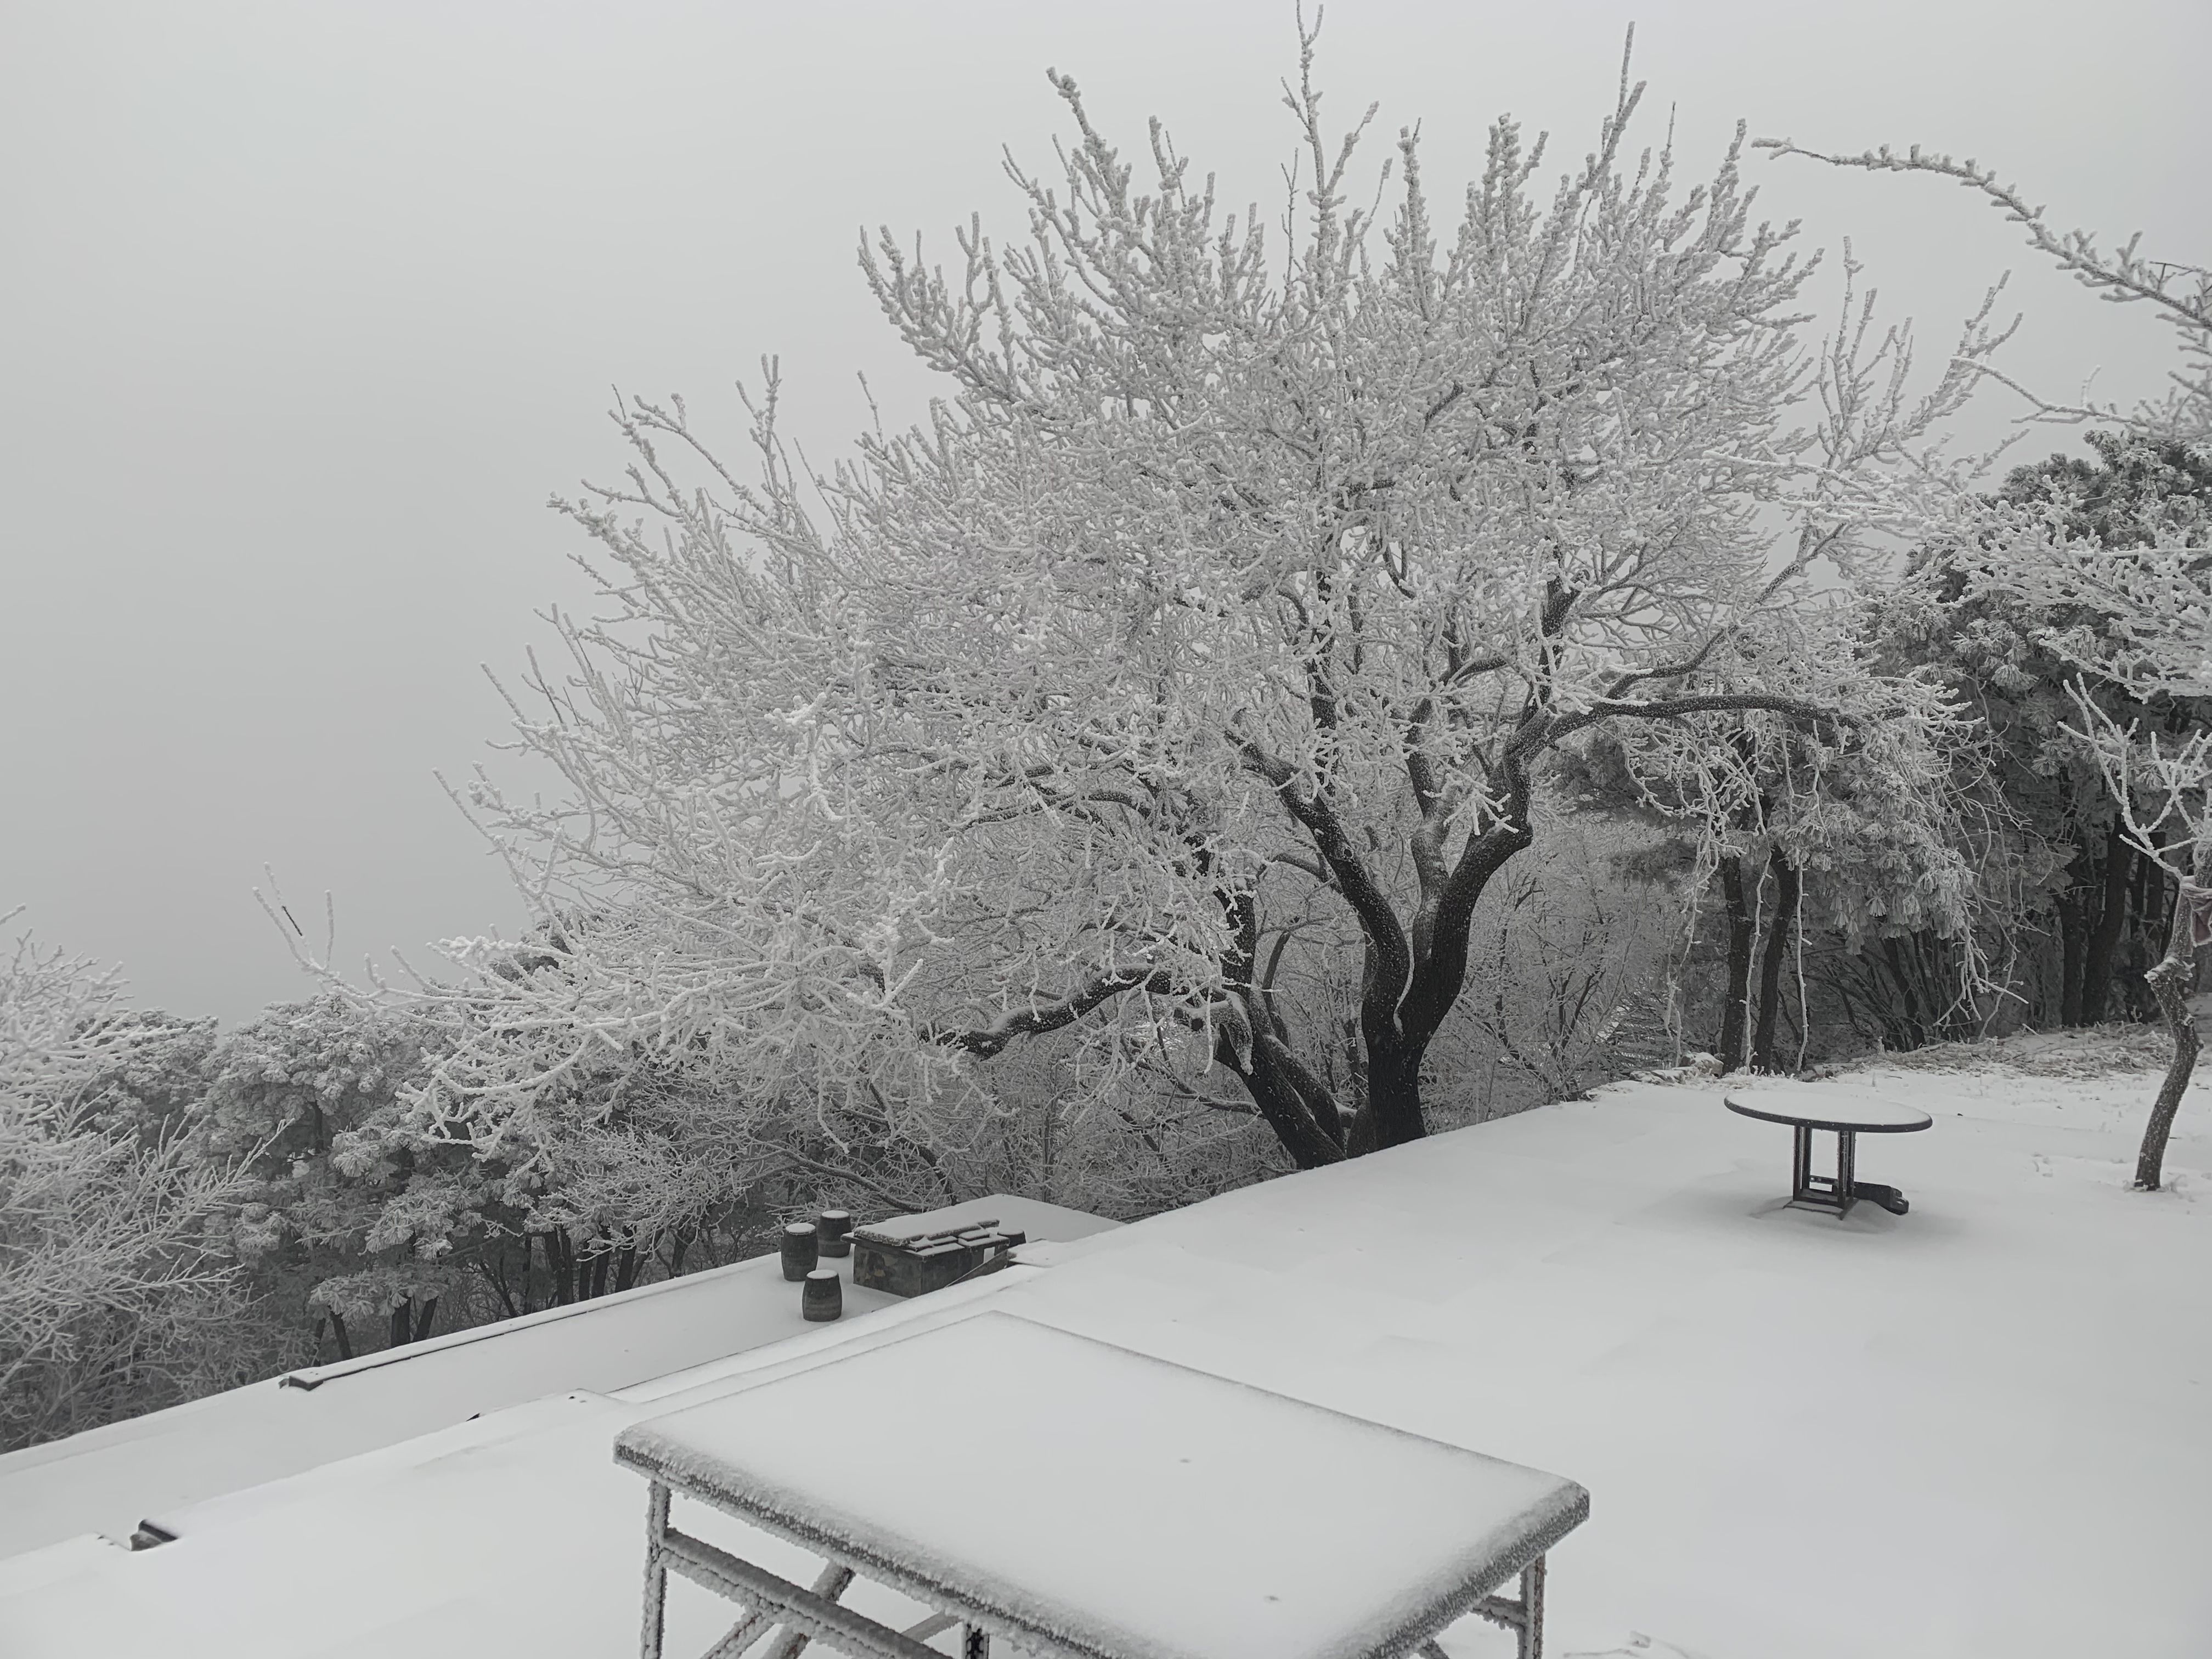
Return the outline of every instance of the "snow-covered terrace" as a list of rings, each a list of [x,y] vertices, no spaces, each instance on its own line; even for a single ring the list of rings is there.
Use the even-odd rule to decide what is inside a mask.
[[[645,1490],[610,1456],[622,1426],[916,1328],[995,1308],[1570,1477],[1592,1492],[1592,1519],[1553,1553],[1547,1652],[1772,1659],[1861,1656],[2205,1656],[2212,1648],[2212,1103],[2194,1090],[2158,1196],[2124,1188],[2148,1080],[1897,1070],[1859,1076],[1935,1115],[1930,1133],[1862,1142],[1861,1174],[1907,1191],[1907,1217],[1862,1205],[1846,1219],[1786,1206],[1789,1133],[1723,1110],[1719,1087],[1633,1084],[1072,1242],[1024,1248],[1024,1267],[635,1384],[553,1395],[170,1511],[177,1541],[131,1554],[85,1536],[0,1562],[0,1655],[313,1656],[618,1655],[635,1650]],[[670,1653],[695,1654],[728,1622],[728,1609],[683,1585],[671,1592]],[[1004,1497],[1049,1528],[1084,1498],[1012,1484]],[[811,1576],[790,1551],[723,1524],[723,1540],[774,1569]],[[1466,1622],[1443,1644],[1457,1656],[1510,1650],[1502,1632]],[[1314,1492],[1316,1526],[1356,1526]],[[0,1468],[0,1509],[25,1496]]]

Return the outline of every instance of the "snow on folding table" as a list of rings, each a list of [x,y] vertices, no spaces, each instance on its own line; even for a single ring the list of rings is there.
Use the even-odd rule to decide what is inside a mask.
[[[623,1462],[791,1535],[817,1539],[868,1574],[870,1565],[1076,1649],[1134,1659],[1342,1659],[1393,1646],[1504,1581],[1584,1517],[1589,1497],[1573,1482],[1000,1313],[988,1313],[630,1427],[616,1443]]]

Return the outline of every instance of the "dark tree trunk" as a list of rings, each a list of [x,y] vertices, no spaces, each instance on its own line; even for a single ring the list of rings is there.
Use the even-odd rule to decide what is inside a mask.
[[[1778,848],[1770,860],[1776,876],[1775,902],[1761,963],[1758,1010],[1750,1066],[1755,1072],[1771,1073],[1778,1070],[1775,1052],[1782,968],[1796,921],[1802,881],[1800,872],[1784,859]]]
[[[602,1249],[594,1255],[591,1261],[588,1297],[595,1299],[605,1295],[607,1288],[611,1252]]]
[[[498,1247],[496,1255],[487,1261],[480,1258],[477,1266],[478,1272],[500,1298],[504,1317],[514,1318],[520,1312],[513,1293],[513,1288],[507,1276],[507,1246],[502,1239]]]
[[[1345,1019],[1343,1026],[1343,1049],[1347,1076],[1347,1087],[1355,1128],[1364,1112],[1367,1096],[1367,1054],[1356,1016]],[[1371,1115],[1369,1119],[1371,1133]]]
[[[1240,1045],[1227,1030],[1217,1035],[1214,1058],[1240,1078],[1255,1108],[1300,1170],[1316,1168],[1342,1160],[1346,1152],[1322,1126],[1323,1120],[1309,1103],[1309,1091],[1299,1086],[1293,1076],[1305,1070],[1286,1048],[1270,1033],[1252,1032],[1249,1043]],[[1325,1086],[1307,1074],[1310,1090],[1326,1095]],[[1337,1117],[1333,1101],[1327,1102],[1328,1116]]]
[[[617,1252],[613,1288],[618,1293],[632,1288],[635,1285],[641,1255],[635,1238],[627,1239]]]
[[[2117,817],[2108,834],[2105,856],[2100,906],[2096,923],[2086,943],[2078,1017],[2072,1024],[2090,1026],[2106,1017],[2118,951],[2127,917],[2130,885],[2136,872],[2137,856]]]
[[[332,1310],[328,1316],[341,1361],[349,1360],[355,1357],[349,1333],[342,1316]]]
[[[692,1227],[684,1226],[676,1230],[672,1242],[668,1275],[672,1278],[681,1276],[684,1262],[694,1235]]]
[[[1506,817],[1469,842],[1447,878],[1425,896],[1413,928],[1410,969],[1393,1021],[1382,1018],[1380,999],[1364,998],[1361,1018],[1369,1051],[1368,1095],[1378,1150],[1425,1137],[1421,1069],[1427,1048],[1454,1006],[1464,985],[1474,911],[1488,883],[1510,860],[1531,845],[1528,788],[1510,755],[1508,772],[1517,779]]]
[[[1341,898],[1359,926],[1365,957],[1358,1025],[1367,1054],[1365,1101],[1346,1131],[1340,1112],[1315,1109],[1328,1091],[1304,1066],[1282,1064],[1289,1051],[1256,1005],[1248,1017],[1251,1030],[1217,1033],[1216,1058],[1226,1052],[1259,1110],[1302,1166],[1341,1159],[1350,1149],[1388,1149],[1425,1136],[1421,1062],[1465,986],[1474,911],[1492,878],[1534,842],[1532,768],[1565,738],[1616,714],[1656,719],[1723,708],[1774,708],[1807,719],[1820,713],[1807,705],[1765,697],[1693,695],[1624,703],[1619,710],[1561,710],[1542,687],[1532,691],[1488,772],[1492,786],[1504,786],[1486,815],[1488,823],[1449,855],[1455,798],[1438,775],[1425,740],[1441,711],[1428,697],[1407,712],[1405,763],[1419,819],[1406,843],[1419,896],[1411,921],[1403,918],[1366,859],[1382,845],[1371,824],[1363,848],[1340,814],[1325,772],[1316,783],[1255,738],[1240,744],[1244,765],[1273,788],[1287,816],[1306,833],[1322,867],[1313,872]],[[1249,1004],[1257,994],[1250,897],[1223,899],[1238,944],[1222,966],[1229,997]],[[1547,581],[1540,626],[1544,660],[1553,665],[1579,593],[1556,577]],[[1309,664],[1310,706],[1318,728],[1334,729],[1343,712],[1327,666],[1318,659]],[[1747,988],[1750,943],[1747,909],[1734,1015],[1734,1054],[1740,1058],[1744,1042],[1741,993]],[[1194,865],[1209,869],[1210,851],[1200,849]]]
[[[413,1334],[413,1340],[419,1342],[427,1340],[431,1334],[439,1303],[438,1297],[431,1297],[422,1304],[416,1315]]]
[[[1420,1065],[1426,1046],[1425,1035],[1418,1045],[1394,1034],[1385,1035],[1379,1042],[1370,1033],[1368,1060],[1369,1097],[1376,1148],[1410,1142],[1425,1135],[1425,1115],[1421,1096]]]
[[[1265,1074],[1288,1049],[1255,1018],[1249,1066],[1237,1066],[1257,1107],[1302,1166],[1343,1158],[1351,1141],[1364,1146],[1370,1131],[1377,1151],[1425,1136],[1420,1075],[1422,1058],[1464,986],[1473,910],[1488,881],[1508,860],[1530,844],[1528,760],[1559,732],[1533,708],[1522,729],[1504,745],[1498,769],[1509,786],[1503,811],[1449,860],[1443,846],[1450,824],[1429,763],[1416,751],[1407,763],[1423,817],[1408,848],[1421,890],[1416,912],[1408,928],[1326,795],[1304,791],[1297,769],[1253,744],[1244,752],[1252,770],[1275,787],[1287,812],[1305,831],[1361,931],[1365,963],[1358,1024],[1367,1052],[1366,1100],[1349,1132],[1337,1110],[1325,1127],[1310,1109],[1291,1112],[1280,1096],[1287,1092],[1310,1098],[1326,1087],[1301,1065],[1273,1088]],[[1252,986],[1255,952],[1248,898],[1228,906],[1240,943],[1224,967],[1231,987]],[[1325,691],[1316,690],[1316,711],[1331,725],[1335,713]]]
[[[2085,884],[2078,883],[2059,892],[2057,907],[2061,943],[2059,1024],[2069,1029],[2082,1025],[2083,980],[2088,927],[2084,898]]]
[[[410,1302],[403,1298],[394,1305],[390,1315],[388,1346],[393,1348],[406,1345],[412,1338],[412,1312]]]
[[[565,1233],[555,1231],[543,1235],[553,1284],[552,1305],[569,1305],[577,1299],[574,1248]]]
[[[1258,914],[1256,900],[1246,892],[1224,895],[1223,908],[1235,945],[1223,963],[1225,995],[1219,1006],[1214,1046],[1214,1060],[1238,1076],[1260,1115],[1301,1170],[1316,1168],[1344,1158],[1341,1116],[1327,1086],[1297,1060],[1275,1031],[1275,1024],[1256,988]]]
[[[2193,944],[2192,906],[2177,902],[2172,908],[2166,947],[2162,957],[2145,975],[2146,985],[2156,999],[2173,1043],[2173,1052],[2148,1120],[2139,1153],[2134,1185],[2142,1190],[2158,1191],[2161,1185],[2163,1159],[2177,1113],[2199,1056],[2201,1037],[2189,1003],[2197,979],[2197,948]]]
[[[1883,959],[1898,994],[1896,1027],[1900,1040],[1893,1046],[1909,1051],[1924,1046],[1930,1037],[1930,1019],[1921,998],[1915,958],[1905,939],[1893,934],[1881,940]]]
[[[1753,944],[1753,927],[1750,898],[1741,859],[1724,857],[1719,866],[1724,911],[1729,928],[1727,979],[1721,1031],[1717,1052],[1723,1073],[1735,1071],[1745,1058],[1746,1018]]]

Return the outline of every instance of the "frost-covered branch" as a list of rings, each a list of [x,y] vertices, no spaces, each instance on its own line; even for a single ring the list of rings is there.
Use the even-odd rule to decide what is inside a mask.
[[[1410,128],[1369,196],[1355,183],[1367,121],[1324,125],[1313,31],[1304,27],[1291,105],[1294,201],[1275,246],[1254,208],[1231,213],[1158,122],[1126,156],[1070,76],[1052,76],[1073,131],[1049,167],[1006,167],[1024,219],[1007,238],[971,219],[943,264],[886,228],[860,247],[863,280],[945,394],[915,428],[866,434],[842,465],[800,477],[775,437],[775,380],[754,400],[750,471],[720,460],[675,399],[617,407],[628,474],[560,506],[592,543],[610,615],[556,620],[565,660],[533,669],[512,697],[514,746],[558,773],[556,796],[524,799],[479,778],[465,798],[538,911],[534,941],[453,941],[449,1048],[419,1093],[421,1133],[453,1145],[535,1144],[605,1072],[650,1059],[717,1101],[713,1137],[748,1157],[804,1134],[827,1164],[924,1145],[957,1164],[1005,1127],[986,1069],[1042,1044],[1066,1067],[1076,1111],[1143,1122],[1159,1066],[1231,1073],[1297,1164],[1423,1134],[1422,1057],[1467,981],[1468,928],[1488,882],[1532,842],[1553,760],[1589,732],[1761,707],[1808,720],[1850,717],[1794,690],[1785,665],[1757,686],[1693,684],[1706,663],[1808,601],[1817,562],[1871,582],[1884,546],[1953,524],[1966,486],[1940,439],[1999,337],[1976,317],[1942,369],[1918,374],[1910,337],[1858,299],[1824,343],[1808,337],[1794,229],[1757,221],[1737,137],[1702,185],[1680,182],[1673,151],[1631,147],[1642,89],[1623,72],[1588,155],[1547,191],[1516,125],[1501,119],[1455,225],[1437,219]],[[1283,1015],[1267,988],[1279,972],[1358,985],[1359,1100],[1340,1103],[1315,1048],[1344,1037]],[[1280,904],[1330,921],[1261,957]]]
[[[2124,421],[2163,435],[2212,431],[2212,268],[2143,258],[2139,232],[2108,252],[2087,232],[2054,228],[2043,204],[2031,204],[2020,191],[1975,161],[1924,151],[1916,144],[1900,155],[1887,145],[1851,156],[1802,148],[1789,139],[1761,138],[1753,148],[1870,172],[1922,173],[1948,178],[1975,193],[2025,231],[2030,245],[2101,298],[2117,303],[2147,302],[2180,333],[2185,363],[2172,374],[2175,391],[2167,404],[2145,406],[2131,420],[2116,409],[2052,404],[1992,369],[1981,370],[2029,398],[2038,418],[2073,422],[2087,420]]]

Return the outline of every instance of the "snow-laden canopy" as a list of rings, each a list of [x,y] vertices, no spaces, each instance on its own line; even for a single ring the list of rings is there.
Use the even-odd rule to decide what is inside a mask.
[[[1841,642],[1849,608],[1823,605],[1814,562],[1856,580],[1887,538],[1925,529],[1956,502],[1958,481],[1928,441],[1994,343],[1978,321],[1924,397],[1907,391],[1908,343],[1857,309],[1825,348],[1808,342],[1790,230],[1758,222],[1732,147],[1707,185],[1682,189],[1673,155],[1626,148],[1639,90],[1624,84],[1592,153],[1541,198],[1541,149],[1503,120],[1452,231],[1434,224],[1414,132],[1401,134],[1388,219],[1349,205],[1355,142],[1326,139],[1308,43],[1301,81],[1285,92],[1302,146],[1280,230],[1222,208],[1156,122],[1149,194],[1060,76],[1076,131],[1052,180],[1008,167],[1029,210],[1027,237],[1004,249],[973,225],[950,276],[884,234],[861,257],[887,317],[946,386],[925,425],[872,434],[832,477],[802,475],[775,439],[774,378],[757,408],[755,481],[717,460],[679,401],[617,412],[635,459],[627,481],[565,507],[598,542],[617,615],[566,627],[568,672],[537,673],[516,712],[520,746],[556,765],[570,793],[544,804],[478,782],[472,800],[548,915],[550,947],[525,972],[505,946],[461,945],[495,995],[454,1006],[470,1036],[422,1097],[428,1133],[479,1140],[549,1105],[578,1068],[638,1048],[679,1059],[732,1113],[788,1126],[795,1109],[841,1157],[972,1124],[970,1061],[1045,1031],[1078,1036],[1077,1085],[1094,1097],[1141,1060],[1185,1073],[1223,1066],[1301,1165],[1420,1136],[1422,1057],[1466,980],[1469,922],[1487,880],[1530,842],[1547,761],[1601,726],[1747,708],[1825,727],[1832,745],[1885,719],[1904,723],[1894,764],[1934,767],[1925,692],[1884,680]],[[1299,971],[1355,986],[1360,1054],[1355,1086],[1334,1088],[1276,988]],[[1787,611],[1823,668],[1739,648],[1748,629]]]

